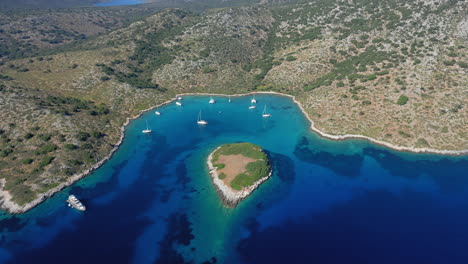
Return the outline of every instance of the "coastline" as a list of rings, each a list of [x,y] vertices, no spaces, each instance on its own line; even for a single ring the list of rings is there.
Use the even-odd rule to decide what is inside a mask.
[[[4,178],[0,180],[0,208],[10,214],[18,214],[23,213],[33,208],[63,189],[73,184],[77,181],[92,173],[110,159],[118,149],[125,137],[125,129],[131,121],[138,118],[143,114],[156,108],[172,103],[178,96],[208,96],[206,95],[240,97],[255,94],[272,94],[289,97],[297,105],[304,115],[309,121],[311,130],[324,138],[339,141],[349,139],[363,139],[375,144],[399,151],[418,153],[429,153],[454,156],[467,155],[468,149],[464,150],[441,150],[426,148],[418,148],[398,146],[390,143],[371,138],[366,136],[349,134],[341,135],[331,135],[320,130],[315,126],[314,122],[307,113],[300,102],[296,100],[295,96],[271,91],[257,91],[249,93],[228,95],[226,94],[202,93],[186,93],[178,94],[173,98],[144,110],[140,111],[140,113],[132,117],[127,118],[120,130],[121,134],[119,139],[109,153],[109,154],[89,168],[78,174],[73,175],[66,181],[51,189],[44,193],[38,195],[38,197],[32,201],[23,205],[19,205],[13,201],[10,193],[3,189],[5,182]],[[220,187],[215,184],[216,188]]]
[[[225,185],[223,181],[219,179],[216,169],[213,165],[211,161],[213,153],[214,153],[221,147],[217,147],[216,149],[211,152],[207,159],[207,164],[209,171],[210,177],[211,175],[213,185],[214,185],[217,192],[220,197],[222,202],[226,207],[233,208],[237,206],[237,204],[248,196],[259,187],[259,185],[271,177],[272,173],[271,168],[268,175],[258,180],[251,186],[247,187],[240,191],[235,191],[230,188],[226,185]]]
[[[295,96],[272,91],[255,91],[250,93],[240,94],[235,94],[231,95],[210,93],[183,93],[176,96],[195,95],[203,95],[224,96],[239,97],[246,96],[254,94],[273,94],[277,95],[284,96],[291,98],[311,124],[310,129],[321,137],[337,141],[340,141],[348,139],[357,139],[366,140],[372,143],[389,148],[395,150],[405,152],[419,153],[436,154],[453,156],[457,156],[468,155],[468,149],[462,150],[442,150],[427,148],[421,148],[407,147],[395,145],[390,143],[365,136],[352,134],[336,135],[329,134],[320,130],[320,129],[316,127],[314,122],[309,116],[300,102],[296,98]]]
[[[12,196],[8,191],[3,189],[6,182],[5,179],[0,179],[0,208],[10,214],[20,214],[30,210],[63,189],[73,184],[83,178],[89,175],[103,165],[107,161],[112,157],[122,143],[125,137],[125,128],[129,125],[131,121],[138,118],[145,113],[154,109],[161,106],[168,104],[174,101],[176,99],[169,99],[164,102],[157,105],[141,111],[136,115],[132,117],[127,117],[126,120],[120,129],[120,136],[119,140],[115,143],[109,153],[102,159],[93,165],[89,168],[81,172],[70,177],[67,181],[62,183],[55,187],[48,190],[47,192],[39,194],[37,198],[23,205],[20,205],[12,201]]]

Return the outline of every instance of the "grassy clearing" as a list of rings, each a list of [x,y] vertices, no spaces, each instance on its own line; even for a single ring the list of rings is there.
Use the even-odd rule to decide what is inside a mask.
[[[220,155],[228,156],[231,155],[241,155],[250,158],[255,159],[255,161],[249,163],[245,166],[245,170],[234,177],[229,184],[235,190],[241,190],[242,188],[250,186],[260,179],[266,176],[269,172],[270,168],[266,154],[263,152],[262,148],[256,145],[249,143],[237,143],[235,144],[228,144],[223,146],[219,149],[213,154],[212,161],[217,169],[220,170],[224,168],[229,165],[222,163],[217,164],[214,162],[218,161]],[[220,179],[225,179],[227,175],[222,172],[218,175]]]
[[[235,144],[227,144],[223,146],[214,153],[212,161],[215,162],[219,159],[219,155],[241,155],[255,159],[262,159],[266,160],[266,155],[259,146],[255,145],[251,143],[237,143]]]
[[[250,186],[260,179],[267,175],[270,169],[267,160],[259,160],[254,162],[247,164],[245,173],[241,173],[232,180],[230,184],[232,188],[236,190],[240,190],[244,187]]]

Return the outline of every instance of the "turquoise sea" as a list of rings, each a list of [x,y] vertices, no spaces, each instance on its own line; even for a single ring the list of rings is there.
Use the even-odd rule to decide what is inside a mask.
[[[147,112],[127,127],[125,140],[113,157],[94,173],[61,192],[29,212],[19,215],[0,214],[0,263],[277,263],[468,263],[468,157],[455,157],[397,152],[362,140],[331,141],[319,137],[309,129],[310,124],[289,97],[257,94],[257,109],[249,110],[250,96],[234,97],[229,104],[226,97],[214,97],[217,102],[209,105],[207,96],[184,97],[182,107],[171,104],[159,108],[160,116]],[[222,143],[251,142],[264,147],[273,164],[273,176],[235,209],[224,208],[209,178],[205,160],[209,153]],[[66,206],[65,199],[71,192],[84,202],[88,210],[82,213]],[[200,128],[196,123],[199,110],[209,125]],[[153,132],[147,135],[141,133],[147,120]],[[265,103],[272,117],[261,118]]]

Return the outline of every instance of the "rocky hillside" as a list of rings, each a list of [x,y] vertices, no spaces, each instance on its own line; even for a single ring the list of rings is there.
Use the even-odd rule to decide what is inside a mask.
[[[398,145],[422,148],[447,149],[468,149],[467,119],[468,71],[467,4],[463,1],[336,1],[334,6],[330,1],[318,1],[313,4],[303,4],[278,10],[279,24],[275,43],[281,43],[274,53],[274,58],[285,62],[273,68],[265,78],[265,83],[301,92],[300,100],[320,129],[331,134],[355,134],[364,135]]]
[[[69,44],[69,45],[77,42],[84,42],[88,39],[117,29],[125,26],[149,14],[156,12],[154,7],[137,7],[93,8],[58,9],[44,10],[35,10],[27,11],[17,10],[0,12],[0,62],[18,58],[35,56],[46,53],[57,52],[57,48]]]
[[[259,5],[209,10],[199,13],[178,9],[165,10],[117,29],[93,23],[96,37],[76,43],[71,50],[7,61],[0,68],[0,118],[7,121],[0,123],[0,172],[6,183],[3,189],[13,194],[13,202],[25,204],[47,191],[67,181],[72,175],[85,170],[106,155],[118,140],[125,118],[135,115],[141,110],[162,102],[180,92],[240,93],[257,90],[273,90],[296,95],[318,128],[330,134],[359,134],[405,147],[457,150],[468,149],[468,137],[466,128],[468,88],[468,10],[464,1],[436,1],[319,0],[308,3],[277,5]],[[49,48],[52,44],[35,37],[31,45]],[[100,19],[91,12],[80,17]],[[36,34],[31,23],[25,31]],[[21,41],[23,34],[18,32],[15,41]],[[18,28],[10,22],[7,30]]]

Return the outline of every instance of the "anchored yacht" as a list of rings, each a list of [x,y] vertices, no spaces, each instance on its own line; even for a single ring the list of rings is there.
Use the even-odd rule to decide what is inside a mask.
[[[267,118],[265,117],[269,117],[272,115],[268,113],[267,113],[266,109],[266,105],[265,104],[264,109],[262,115],[262,117]]]
[[[86,209],[86,208],[74,195],[70,195],[67,200],[69,208],[70,207],[72,207],[80,211],[85,211]]]
[[[202,125],[207,125],[208,123],[208,122],[202,119],[201,115],[201,111],[200,111],[198,116],[197,123],[197,124]]]
[[[147,134],[147,133],[151,133],[151,129],[149,129],[148,121],[146,121],[146,125],[147,125],[146,129],[142,130],[142,133]]]
[[[257,99],[256,101],[255,96],[254,94],[251,100],[252,105],[253,104],[257,103]]]

